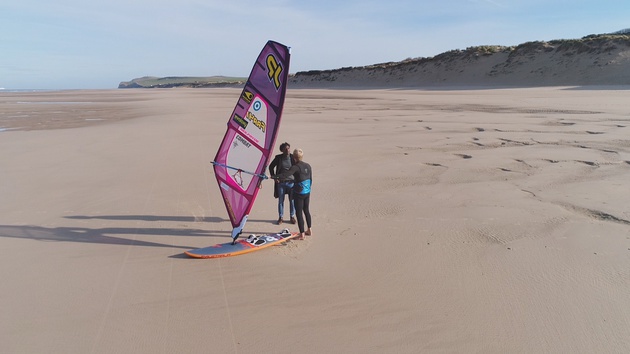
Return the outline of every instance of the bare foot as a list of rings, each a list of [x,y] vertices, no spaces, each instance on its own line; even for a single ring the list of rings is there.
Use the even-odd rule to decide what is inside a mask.
[[[304,234],[308,236],[311,236],[312,235],[312,231],[310,227]]]
[[[305,239],[304,234],[305,233],[300,233],[300,236],[296,237],[297,240],[303,240]]]

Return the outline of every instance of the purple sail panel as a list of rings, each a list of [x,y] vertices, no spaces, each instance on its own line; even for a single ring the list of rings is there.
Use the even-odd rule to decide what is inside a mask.
[[[290,56],[289,48],[276,42],[269,41],[259,55],[235,107],[227,123],[227,130],[213,163],[216,177],[233,227],[233,237],[236,238],[242,229],[256,197],[263,179],[267,178],[264,174],[274,147],[285,98]]]

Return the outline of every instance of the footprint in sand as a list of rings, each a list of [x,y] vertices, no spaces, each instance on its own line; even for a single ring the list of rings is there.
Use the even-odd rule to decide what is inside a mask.
[[[528,167],[533,168],[533,166],[529,164],[525,161],[520,159],[515,159],[515,161],[523,164],[527,166]]]
[[[473,157],[471,155],[463,154],[455,154],[455,156],[458,156],[464,159],[469,159]]]
[[[590,161],[576,160],[576,162],[578,162],[591,166],[599,166],[598,163]]]
[[[558,204],[568,210],[602,221],[614,222],[626,225],[630,225],[630,221],[625,219],[621,218],[615,216],[599,210],[586,208],[568,204]]]

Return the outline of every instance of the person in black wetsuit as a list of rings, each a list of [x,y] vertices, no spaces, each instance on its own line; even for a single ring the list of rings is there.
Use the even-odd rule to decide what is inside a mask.
[[[294,159],[296,162],[289,170],[271,177],[273,178],[281,180],[293,175],[295,182],[293,189],[293,197],[295,205],[297,219],[300,235],[299,239],[304,239],[304,235],[308,236],[312,235],[312,230],[311,228],[312,220],[309,208],[310,206],[310,197],[312,182],[312,170],[310,164],[303,161],[303,151],[300,149],[295,149],[292,154]],[[305,220],[306,222],[306,231],[305,228]]]
[[[288,196],[290,208],[290,221],[292,224],[296,224],[295,214],[296,214],[293,196],[294,179],[294,175],[290,175],[285,178],[275,180],[274,194],[278,199],[278,210],[279,218],[277,223],[282,225],[283,221],[285,194]],[[276,155],[269,166],[269,171],[272,176],[288,171],[295,162],[293,157],[290,153],[290,143],[285,142],[280,145],[281,154]]]

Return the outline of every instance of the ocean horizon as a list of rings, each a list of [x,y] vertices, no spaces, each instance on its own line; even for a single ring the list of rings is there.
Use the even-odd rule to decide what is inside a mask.
[[[0,87],[0,93],[13,92],[42,92],[57,91],[61,91],[64,89],[14,89],[4,88]]]

